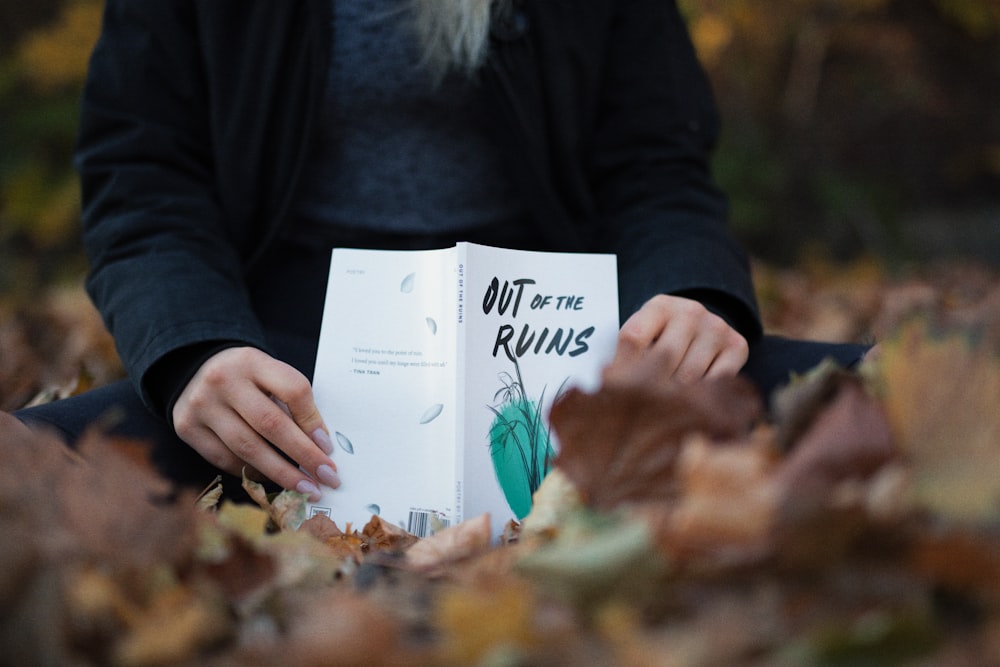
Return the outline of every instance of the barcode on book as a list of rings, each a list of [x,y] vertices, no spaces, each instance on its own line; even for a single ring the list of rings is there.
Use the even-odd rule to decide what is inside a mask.
[[[418,537],[426,537],[437,531],[449,526],[450,524],[449,520],[432,511],[420,510],[415,510],[411,509],[409,512],[407,532]]]

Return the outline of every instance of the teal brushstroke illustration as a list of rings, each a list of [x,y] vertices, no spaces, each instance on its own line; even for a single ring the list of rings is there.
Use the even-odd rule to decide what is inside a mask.
[[[544,397],[544,390],[536,402],[527,395],[521,376],[519,365],[515,360],[515,378],[504,372],[499,376],[503,386],[495,395],[494,399],[500,401],[497,406],[488,406],[495,416],[489,431],[490,452],[495,474],[507,501],[517,518],[522,519],[530,512],[533,495],[548,472],[555,454],[551,442],[551,437],[539,407]]]

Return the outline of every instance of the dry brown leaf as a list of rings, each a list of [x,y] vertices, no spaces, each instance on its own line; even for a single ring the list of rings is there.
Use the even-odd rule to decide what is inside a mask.
[[[20,408],[31,402],[45,402],[109,383],[125,376],[112,339],[81,285],[53,288],[37,296],[32,303],[13,310],[0,301],[0,409],[9,410]]]
[[[625,599],[638,606],[649,601],[670,570],[670,565],[657,548],[652,523],[645,518],[627,518],[615,519],[583,511],[573,516],[560,530],[554,539],[526,553],[517,561],[515,571],[534,582],[540,589],[580,609],[592,609],[616,599]]]
[[[876,369],[885,408],[895,439],[911,464],[915,498],[920,505],[944,517],[972,521],[1000,519],[1000,357],[988,346],[974,344],[969,335],[955,334],[932,337],[922,323],[914,322],[900,330],[895,337],[882,343],[881,355]]]
[[[214,516],[215,521],[228,532],[239,536],[251,543],[255,542],[264,535],[270,519],[266,512],[257,506],[225,500],[218,511]]]
[[[233,620],[228,610],[222,602],[183,586],[178,586],[155,595],[150,605],[131,622],[127,631],[116,643],[113,658],[114,664],[126,666],[165,665],[192,661],[199,657],[203,651],[228,637],[232,631]]]
[[[967,527],[932,526],[919,532],[912,546],[909,565],[917,572],[944,588],[961,591],[993,606],[1000,604],[1000,532],[996,528],[979,530]]]
[[[247,647],[247,651],[235,654],[233,664],[283,664],[307,667],[323,667],[329,665],[368,667],[428,664],[419,648],[405,645],[402,637],[403,627],[391,611],[371,599],[344,588],[334,588],[320,591],[299,601],[293,618],[289,619],[287,634],[280,643],[270,646]]]
[[[531,512],[525,517],[520,533],[529,538],[554,536],[560,527],[571,514],[580,510],[583,506],[579,491],[560,468],[556,467],[546,476],[533,496]]]
[[[517,655],[519,651],[528,651],[539,642],[535,612],[538,606],[532,590],[524,581],[510,577],[478,582],[477,586],[449,587],[438,596],[434,612],[435,626],[442,636],[441,648],[436,660],[442,664],[466,665],[487,663],[491,657],[498,659],[505,655]]]
[[[258,549],[244,537],[237,533],[232,533],[226,537],[224,555],[211,559],[203,559],[198,569],[219,586],[229,599],[237,602],[247,598],[261,589],[272,584],[277,573],[275,557]]]
[[[693,435],[684,443],[678,463],[678,474],[682,492],[673,508],[661,523],[658,538],[660,550],[674,562],[690,564],[702,568],[756,561],[768,554],[772,546],[772,531],[779,499],[778,488],[773,481],[775,458],[769,432],[763,429],[751,440],[743,443],[726,445],[714,444],[701,435]]]
[[[798,422],[796,438],[791,444],[792,451],[782,464],[778,480],[793,496],[797,489],[805,489],[810,492],[846,478],[855,477],[866,478],[891,459],[895,452],[887,419],[880,404],[869,394],[858,376],[843,372],[836,372],[819,381],[825,384],[823,405],[817,409],[813,404],[802,408],[810,413],[805,420],[790,414],[788,420]]]
[[[491,543],[489,514],[485,514],[476,518],[470,519],[449,527],[431,536],[418,541],[406,551],[406,566],[421,570],[431,570],[452,562],[464,559],[487,550]]]
[[[361,532],[365,538],[370,552],[381,551],[403,551],[418,542],[419,538],[413,535],[396,525],[386,521],[377,515],[373,515]]]
[[[711,438],[730,440],[745,436],[762,416],[763,408],[759,395],[743,378],[731,378],[721,381],[709,382],[657,392],[635,388],[605,387],[592,395],[573,389],[557,402],[551,411],[550,420],[559,437],[561,450],[554,464],[574,483],[587,505],[608,511],[626,503],[654,502],[668,500],[676,495],[674,468],[679,447],[685,436],[699,431]]]
[[[327,516],[323,514],[316,514],[301,525],[299,530],[308,533],[329,547],[335,556],[359,562],[368,550],[368,540],[356,531],[344,532]]]
[[[321,513],[317,513],[305,521],[299,528],[300,531],[306,532],[322,542],[326,542],[346,535],[327,515]]]
[[[224,488],[221,482],[222,478],[221,475],[217,475],[214,481],[203,489],[196,498],[196,506],[199,511],[206,512],[213,512],[217,509],[224,493]]]
[[[158,475],[146,457],[145,449],[133,441],[106,437],[95,430],[86,434],[78,449],[83,463],[65,471],[57,485],[47,489],[46,505],[76,541],[76,548],[96,558],[135,567],[148,567],[154,563],[174,563],[182,561],[193,551],[196,539],[196,511],[193,493],[182,492],[174,501],[172,486]]]
[[[257,505],[267,513],[273,526],[278,530],[295,530],[304,522],[306,513],[306,499],[303,494],[292,491],[284,490],[269,498],[266,490],[263,485],[249,478],[244,468],[242,487]]]

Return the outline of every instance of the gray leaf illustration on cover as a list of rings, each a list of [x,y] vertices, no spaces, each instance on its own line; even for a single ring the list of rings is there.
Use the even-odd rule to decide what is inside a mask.
[[[430,317],[426,317],[426,323],[432,334],[436,335],[437,331],[437,324],[435,320]]]
[[[443,408],[443,404],[435,404],[428,408],[424,413],[420,420],[420,424],[426,424],[432,421],[441,414]]]
[[[400,286],[400,291],[404,293],[409,293],[413,291],[415,280],[416,273],[409,273],[403,280]]]
[[[354,454],[354,448],[352,443],[346,436],[339,432],[335,432],[335,438],[340,447],[348,454]]]

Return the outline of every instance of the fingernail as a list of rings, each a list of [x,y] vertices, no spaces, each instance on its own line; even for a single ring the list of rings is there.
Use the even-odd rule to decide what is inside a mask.
[[[328,455],[332,455],[334,450],[334,445],[328,433],[323,428],[317,428],[312,434],[313,441]]]
[[[307,480],[300,480],[296,486],[296,490],[300,493],[307,496],[310,502],[317,502],[321,497],[321,490],[314,484]]]
[[[337,488],[342,484],[338,474],[330,465],[323,464],[318,467],[316,472],[319,480],[324,484],[332,488]]]

